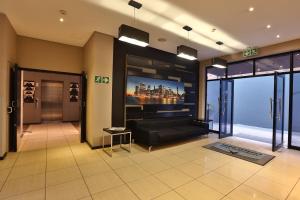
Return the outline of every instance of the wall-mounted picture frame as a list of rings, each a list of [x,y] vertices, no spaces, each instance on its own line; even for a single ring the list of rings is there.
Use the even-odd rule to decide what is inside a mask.
[[[79,98],[79,83],[75,82],[71,82],[70,85],[69,93],[70,95],[70,102],[78,102]]]
[[[35,81],[33,81],[25,80],[23,83],[23,97],[24,103],[34,103],[35,91]]]

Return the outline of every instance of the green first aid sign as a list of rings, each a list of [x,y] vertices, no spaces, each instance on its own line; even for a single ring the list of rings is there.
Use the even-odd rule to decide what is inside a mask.
[[[101,76],[95,76],[95,83],[102,84],[100,83],[105,84],[109,84],[109,77]]]

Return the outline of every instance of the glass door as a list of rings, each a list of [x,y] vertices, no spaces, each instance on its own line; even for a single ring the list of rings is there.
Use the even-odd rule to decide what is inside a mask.
[[[273,108],[271,111],[273,114],[273,141],[272,150],[275,151],[279,149],[283,146],[284,126],[284,113],[285,97],[285,76],[286,75],[282,74],[275,73],[274,82],[274,93]]]
[[[220,96],[219,105],[220,103],[219,110],[220,108],[219,115],[219,139],[227,137],[232,136],[233,132],[233,110],[234,84],[234,80],[221,80],[220,87]]]
[[[289,144],[289,148],[297,149],[300,150],[300,72],[295,72],[291,77],[291,85],[292,90],[291,97],[290,97],[292,101],[290,101],[291,103],[290,116],[290,127]]]

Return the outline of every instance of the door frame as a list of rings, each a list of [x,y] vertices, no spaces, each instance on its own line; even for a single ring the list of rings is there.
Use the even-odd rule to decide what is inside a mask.
[[[233,126],[234,108],[234,81],[233,79],[223,78],[225,79],[220,79],[220,84],[219,105],[219,139],[220,139],[233,136]],[[227,81],[231,82],[231,110],[230,119],[231,117],[230,124],[230,133],[225,136],[222,137],[221,134],[221,124],[222,106],[222,88],[222,83],[223,81]]]
[[[282,117],[281,126],[282,128],[281,133],[281,139],[282,143],[280,145],[276,145],[277,127],[277,111],[278,87],[278,77],[286,74],[276,72],[274,75],[274,89],[273,106],[273,127],[272,146],[272,151],[276,151],[283,147],[284,141],[284,117],[285,95],[285,76],[283,79],[283,89],[282,93],[283,93],[281,113]]]
[[[8,148],[10,152],[17,152],[17,138],[18,118],[18,82],[19,84],[18,78],[19,78],[18,74],[20,71],[19,65],[15,64],[9,68],[10,85],[9,86],[9,105],[7,109],[7,111],[9,114],[9,139]]]
[[[20,67],[17,64],[13,67],[17,66],[17,70],[21,72],[22,71],[27,71],[38,72],[47,73],[60,74],[77,76],[81,77],[81,80],[83,80],[83,75],[85,78],[85,84],[83,84],[81,82],[82,99],[84,97],[85,99],[81,101],[81,108],[84,104],[84,109],[83,109],[80,111],[84,110],[85,112],[80,114],[81,117],[80,122],[81,129],[80,134],[80,139],[81,143],[82,143],[86,142],[86,99],[87,83],[86,74],[85,72],[79,73],[73,73],[56,71],[46,70],[36,69]],[[17,131],[12,132],[12,134],[10,130],[9,137],[9,151],[14,152],[18,151],[17,150]],[[13,85],[12,81],[9,82],[11,88]],[[13,95],[17,95],[17,90],[14,90],[15,94]],[[9,94],[11,99],[13,94]],[[21,113],[16,113],[16,118],[19,114]],[[19,97],[17,96],[16,96],[17,98]]]

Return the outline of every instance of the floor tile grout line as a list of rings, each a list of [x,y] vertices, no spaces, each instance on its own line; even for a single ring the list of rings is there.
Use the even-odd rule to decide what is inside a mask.
[[[72,149],[72,147],[68,140],[67,141],[68,147],[69,147],[71,151],[77,167],[81,175],[81,177],[83,181],[84,182],[86,187],[89,194],[92,199],[92,200],[94,199],[91,192],[85,179],[81,170],[77,161],[74,153]],[[66,138],[65,134],[64,137],[65,138]]]
[[[137,199],[141,200],[141,198],[139,198],[139,197],[130,187],[116,172],[115,170],[117,170],[112,168],[112,167],[105,159],[101,158],[105,163],[109,166],[116,176],[118,176],[118,177],[124,184],[125,185],[126,185],[129,190],[137,197]],[[99,149],[99,151],[102,151],[102,149]],[[97,154],[99,154],[98,151]],[[102,156],[100,155],[99,155],[100,157]],[[111,187],[110,189],[112,189]]]
[[[299,182],[300,184],[300,178],[298,178],[297,182],[295,184],[289,192],[286,198],[284,199],[287,200],[288,199],[293,191],[297,185]]]
[[[46,140],[46,161],[45,176],[45,197],[44,195],[45,199],[46,200],[47,198],[47,186],[46,188],[47,184],[47,170],[48,156],[48,144],[49,134],[49,130],[48,130],[49,128],[47,123],[46,127],[47,127],[46,131],[47,129]]]

